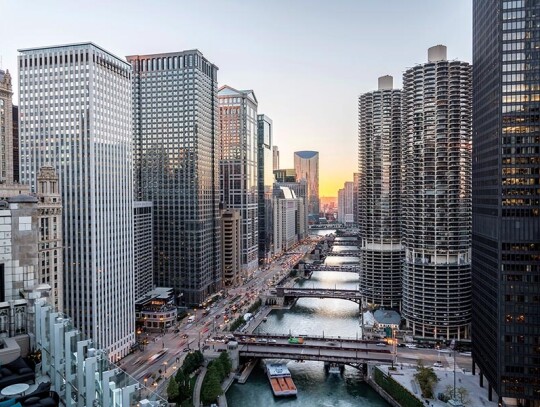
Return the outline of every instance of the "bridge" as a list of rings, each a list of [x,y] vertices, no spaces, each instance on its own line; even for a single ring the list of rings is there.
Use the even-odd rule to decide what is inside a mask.
[[[327,253],[326,252],[326,256],[354,256],[358,257],[360,256],[360,252],[359,250],[356,250],[352,251],[343,251],[335,252],[331,251]]]
[[[392,352],[392,348],[381,342],[361,340],[350,338],[311,336],[302,336],[303,344],[292,344],[288,343],[289,335],[263,334],[256,334],[243,335],[239,333],[234,333],[239,345],[239,354],[243,357],[320,361],[334,363],[346,364],[357,368],[366,363],[372,361],[390,363],[395,360],[395,352]]]
[[[357,246],[358,242],[358,240],[347,240],[343,241],[339,240],[340,241],[335,240],[330,244],[333,246]]]
[[[304,269],[304,270],[309,271],[329,271],[350,272],[359,273],[360,271],[360,266],[354,265],[343,265],[337,266],[325,265],[321,265],[305,264]]]
[[[349,300],[354,302],[360,304],[362,298],[358,290],[329,289],[319,288],[290,288],[281,286],[277,286],[275,290],[275,295],[279,297],[290,298],[332,298]]]

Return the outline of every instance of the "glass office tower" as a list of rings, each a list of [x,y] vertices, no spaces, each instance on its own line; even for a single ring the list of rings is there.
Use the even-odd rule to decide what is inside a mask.
[[[133,68],[133,111],[134,119],[136,196],[138,200],[153,202],[154,236],[154,283],[158,286],[174,288],[179,302],[190,305],[202,303],[206,297],[221,287],[220,225],[218,169],[217,67],[209,62],[198,50],[148,55],[136,55],[127,57]]]
[[[296,182],[303,180],[307,181],[308,191],[308,217],[318,220],[320,210],[319,189],[319,153],[315,151],[298,151],[294,153],[294,167],[296,175]]]
[[[64,282],[64,311],[83,332],[107,350],[112,360],[127,355],[135,338],[133,248],[133,228],[131,76],[132,72],[129,64],[92,43],[77,44],[20,50],[19,62],[20,162],[21,182],[34,186],[39,169],[44,166],[53,167],[58,173],[63,206]]]
[[[405,250],[402,310],[408,325],[417,336],[437,339],[468,338],[471,314],[471,120],[471,67],[469,63],[454,60],[450,61],[446,59],[446,47],[439,45],[428,49],[428,62],[409,69],[403,75],[402,109],[402,240]]]
[[[494,389],[500,401],[507,405],[540,406],[540,2],[532,0],[474,0],[473,5],[473,206],[472,260],[473,294],[472,330],[473,359],[480,369],[480,383],[486,377],[491,400]]]
[[[358,220],[360,243],[360,257],[361,271],[359,288],[366,302],[370,304],[399,308],[401,299],[401,272],[404,253],[401,241],[401,156],[401,91],[393,88],[393,79],[390,75],[379,78],[379,90],[360,95],[358,104],[359,118],[359,146],[358,155],[359,161],[358,190]]]
[[[221,201],[226,209],[236,209],[240,211],[242,223],[241,240],[243,273],[246,277],[258,268],[258,251],[259,237],[258,214],[258,193],[257,174],[258,170],[257,113],[257,100],[252,90],[237,90],[228,86],[222,86],[218,91],[220,130],[220,187]]]
[[[274,178],[273,171],[273,122],[269,117],[263,114],[258,114],[257,119],[258,125],[257,129],[258,145],[258,216],[259,238],[259,262],[263,263],[268,260],[272,254],[273,227],[272,218],[273,211],[272,206],[273,199],[272,198]]]

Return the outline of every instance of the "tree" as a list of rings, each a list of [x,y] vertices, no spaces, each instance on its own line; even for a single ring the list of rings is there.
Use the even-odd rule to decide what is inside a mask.
[[[220,384],[219,375],[215,367],[211,366],[208,370],[202,385],[201,392],[201,401],[205,404],[209,404],[215,401],[220,394],[222,394],[222,389]]]
[[[456,391],[457,395],[458,396],[460,401],[463,405],[467,405],[470,403],[469,394],[468,390],[466,388],[462,387],[458,387]]]
[[[419,360],[417,368],[418,372],[414,375],[419,384],[422,392],[423,397],[428,398],[433,398],[433,387],[439,380],[433,369],[434,368],[427,368],[422,365]]]
[[[221,353],[218,359],[221,361],[222,365],[224,368],[225,373],[225,377],[227,377],[231,371],[232,369],[232,362],[228,353],[229,352],[225,352]]]
[[[192,395],[192,389],[191,389],[189,376],[185,375],[181,368],[177,373],[175,377],[175,381],[177,382],[178,388],[178,398],[180,402],[190,399]]]
[[[167,388],[167,394],[169,403],[170,402],[175,402],[179,401],[179,387],[177,382],[173,376],[169,381]]]

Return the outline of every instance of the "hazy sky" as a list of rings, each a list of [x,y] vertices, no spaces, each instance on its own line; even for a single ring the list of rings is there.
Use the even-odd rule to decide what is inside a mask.
[[[17,49],[31,47],[91,41],[119,56],[176,51],[197,48],[212,62],[219,67],[218,78],[220,85],[227,84],[238,89],[253,89],[259,101],[259,112],[272,117],[274,124],[274,144],[279,146],[282,168],[292,168],[294,150],[315,150],[320,152],[320,196],[335,196],[345,181],[352,180],[352,173],[357,170],[357,95],[377,88],[377,77],[388,74],[394,76],[394,87],[401,87],[401,73],[407,68],[427,61],[427,47],[439,44],[448,45],[448,58],[471,61],[471,0],[338,0],[330,1],[308,0],[190,0],[60,1],[0,0],[0,67],[15,72]]]

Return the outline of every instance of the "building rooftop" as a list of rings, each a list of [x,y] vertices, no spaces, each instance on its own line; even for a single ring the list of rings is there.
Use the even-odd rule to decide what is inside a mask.
[[[401,316],[395,311],[391,310],[379,309],[374,312],[374,317],[375,321],[379,324],[388,325],[399,325],[401,321]]]
[[[314,157],[319,154],[318,153],[317,151],[298,151],[294,153],[294,154],[304,159],[309,159]]]

